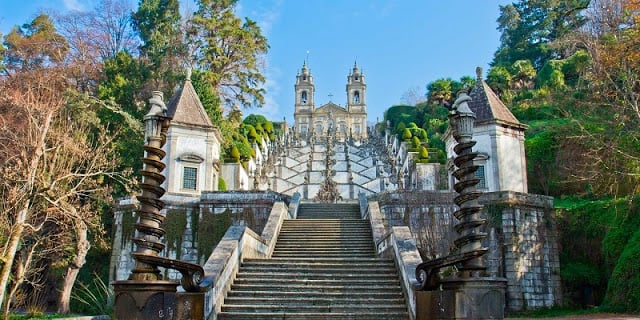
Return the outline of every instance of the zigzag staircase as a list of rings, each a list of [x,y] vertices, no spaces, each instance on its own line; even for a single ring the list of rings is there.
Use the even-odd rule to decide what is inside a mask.
[[[399,276],[393,261],[376,257],[368,221],[360,218],[358,204],[302,204],[299,209],[298,220],[284,220],[272,259],[253,259],[244,261],[218,315],[219,319],[410,319],[400,283]]]

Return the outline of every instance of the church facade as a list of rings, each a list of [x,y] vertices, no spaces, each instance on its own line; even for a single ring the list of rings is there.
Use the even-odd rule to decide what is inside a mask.
[[[367,117],[366,106],[366,89],[365,76],[355,63],[347,78],[346,90],[347,100],[345,108],[331,101],[317,107],[315,103],[315,83],[306,62],[296,76],[295,90],[294,133],[302,138],[313,136],[321,136],[334,133],[339,139],[352,138],[356,140],[365,140],[367,136],[366,121]]]

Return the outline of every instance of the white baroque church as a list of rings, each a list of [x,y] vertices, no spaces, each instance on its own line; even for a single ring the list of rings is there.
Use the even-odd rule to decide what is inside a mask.
[[[296,76],[295,91],[294,132],[302,138],[313,136],[324,136],[333,132],[340,141],[349,138],[361,141],[367,139],[366,119],[367,121],[366,100],[366,87],[365,76],[356,62],[347,77],[346,90],[347,100],[345,108],[331,101],[317,107],[315,103],[315,82],[306,61]]]

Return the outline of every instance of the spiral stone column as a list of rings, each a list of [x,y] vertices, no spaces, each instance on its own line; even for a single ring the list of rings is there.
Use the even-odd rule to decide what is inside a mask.
[[[204,293],[211,285],[210,279],[204,279],[204,271],[201,266],[160,256],[159,254],[165,247],[161,240],[165,233],[162,226],[166,218],[161,212],[164,203],[160,199],[165,192],[161,185],[165,178],[162,172],[165,166],[162,160],[166,153],[161,149],[166,141],[166,136],[171,120],[167,115],[167,109],[163,101],[162,92],[154,91],[152,97],[149,101],[151,106],[149,113],[144,117],[145,131],[145,139],[141,189],[143,193],[138,196],[139,206],[137,212],[139,219],[135,226],[137,232],[133,239],[137,249],[131,254],[136,262],[128,280],[117,281],[113,283],[115,293],[114,310],[115,319],[130,319],[134,320],[161,319],[175,320],[204,318]],[[182,276],[180,283],[162,279],[159,267],[178,270]],[[180,284],[186,292],[176,292]]]
[[[457,143],[453,150],[457,155],[454,159],[454,163],[458,169],[452,173],[458,181],[453,187],[458,194],[453,200],[460,209],[453,213],[459,222],[455,227],[458,237],[454,243],[461,253],[475,252],[474,257],[468,260],[463,261],[459,273],[460,277],[482,276],[486,269],[482,257],[488,250],[482,247],[482,242],[488,235],[480,229],[487,220],[480,216],[483,206],[478,204],[478,199],[482,193],[476,190],[476,185],[481,181],[474,175],[478,168],[473,162],[477,155],[471,148],[477,143],[472,138],[474,122],[476,117],[467,104],[472,99],[464,93],[456,100],[456,110],[449,115],[450,123],[453,130],[453,136]]]
[[[140,255],[151,256],[158,256],[165,246],[160,240],[166,232],[162,227],[166,217],[160,213],[163,207],[163,202],[159,200],[166,191],[160,186],[165,179],[161,172],[166,167],[162,160],[166,153],[161,149],[166,141],[166,134],[171,120],[166,115],[166,107],[162,99],[162,92],[154,91],[150,103],[152,107],[148,114],[144,116],[145,132],[145,139],[143,165],[141,172],[143,179],[141,184],[142,194],[136,197],[140,204],[138,210],[139,220],[135,227],[137,231],[137,235],[133,240],[136,245],[136,250],[133,255],[136,264],[130,276],[130,280],[161,280],[162,278],[156,266],[144,262],[139,259]]]
[[[468,104],[472,99],[465,93],[461,93],[455,102],[449,117],[452,134],[457,143],[454,149],[456,155],[454,162],[457,168],[453,173],[458,181],[453,187],[458,194],[453,200],[459,208],[454,214],[458,221],[455,227],[458,237],[454,242],[457,249],[453,254],[421,263],[416,269],[416,277],[419,283],[416,289],[416,319],[504,319],[506,279],[487,275],[485,265],[482,257],[489,249],[482,247],[482,242],[487,236],[482,228],[486,221],[481,215],[482,208],[477,199],[483,194],[475,188],[479,181],[475,176],[478,167],[472,163],[477,154],[471,150],[476,143],[473,139],[475,116]],[[439,278],[441,267],[458,266],[458,272],[444,279]]]

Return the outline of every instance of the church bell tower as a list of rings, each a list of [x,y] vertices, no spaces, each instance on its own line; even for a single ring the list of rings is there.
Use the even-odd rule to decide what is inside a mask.
[[[347,96],[347,110],[350,115],[350,135],[357,139],[363,139],[367,137],[366,124],[366,120],[367,116],[366,111],[366,90],[365,75],[360,70],[356,62],[354,65],[347,78],[346,90]]]
[[[296,96],[295,101],[294,122],[295,120],[295,130],[299,133],[304,136],[308,134],[311,127],[311,121],[314,108],[314,98],[315,86],[313,82],[313,78],[307,65],[306,61],[305,61],[300,72],[296,75],[295,92]]]

